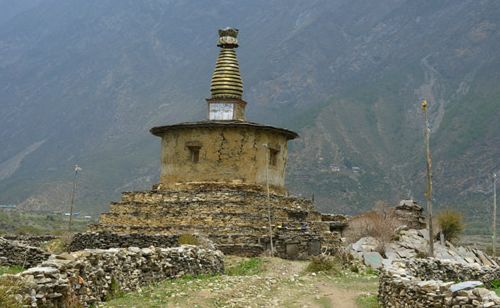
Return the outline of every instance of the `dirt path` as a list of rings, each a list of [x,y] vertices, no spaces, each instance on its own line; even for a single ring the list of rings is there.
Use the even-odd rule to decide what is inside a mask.
[[[363,292],[344,289],[337,288],[331,284],[320,283],[316,286],[319,288],[319,292],[321,296],[329,299],[332,307],[345,308],[354,308],[358,307],[356,303],[356,298],[359,296],[364,294]]]
[[[167,281],[157,286],[133,293],[106,303],[105,307],[302,307],[335,307],[344,308],[357,307],[356,298],[363,295],[376,293],[377,281],[375,276],[359,275],[351,273],[337,277],[324,274],[306,273],[305,269],[308,263],[299,261],[291,261],[274,258],[262,258],[262,271],[253,275],[244,275],[234,276],[226,275],[211,277]],[[243,260],[243,258],[229,257],[226,262],[226,268]]]
[[[279,294],[274,298],[284,302],[290,297],[291,290],[298,296],[297,307],[326,307],[345,308],[358,307],[355,300],[360,296],[364,296],[376,293],[377,281],[375,276],[358,275],[350,273],[340,279],[323,273],[315,274],[304,272],[309,262],[292,261],[277,259],[267,259],[268,263],[266,274],[272,276],[278,276],[283,274],[296,277],[303,282],[303,285],[290,286],[284,290],[284,294]]]

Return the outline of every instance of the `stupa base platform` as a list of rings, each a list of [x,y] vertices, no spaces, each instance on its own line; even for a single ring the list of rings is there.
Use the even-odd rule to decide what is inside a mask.
[[[162,189],[158,185],[150,191],[124,192],[120,201],[111,204],[109,213],[101,214],[98,224],[91,226],[90,230],[94,235],[87,237],[83,246],[97,246],[91,248],[102,248],[108,240],[119,246],[141,246],[146,247],[152,245],[179,245],[179,236],[188,234],[207,238],[213,242],[217,248],[227,254],[250,256],[258,255],[270,249],[269,213],[271,213],[273,243],[276,255],[285,258],[299,259],[318,254],[325,249],[334,249],[340,245],[340,235],[336,232],[330,232],[329,224],[323,221],[320,213],[316,211],[311,200],[274,193],[269,194],[269,202],[264,188],[258,185],[207,183],[191,183],[187,185],[180,185],[178,189]],[[115,238],[111,241],[104,238],[114,238],[109,234],[114,234]],[[92,237],[97,244],[92,245]],[[106,236],[97,236],[97,234],[106,234]]]

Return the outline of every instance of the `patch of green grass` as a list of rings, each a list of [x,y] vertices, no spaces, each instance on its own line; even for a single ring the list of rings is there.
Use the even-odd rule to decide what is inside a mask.
[[[363,295],[356,298],[356,304],[361,308],[376,308],[380,307],[378,300],[376,295]]]
[[[377,270],[372,268],[373,267],[367,267],[366,270],[366,275],[373,276],[378,276],[378,272]]]
[[[493,290],[497,296],[500,296],[500,288],[497,288],[493,289]]]
[[[189,305],[185,302],[190,300],[191,295],[205,288],[207,284],[216,283],[220,278],[220,276],[204,275],[193,276],[191,275],[187,275],[183,277],[175,279],[169,279],[144,287],[137,291],[128,293],[122,293],[120,297],[114,298],[104,303],[104,307],[168,307],[177,305],[184,306]]]
[[[332,308],[333,306],[331,299],[327,297],[321,297],[321,298],[317,300],[319,307],[326,308]]]
[[[491,282],[491,290],[493,290],[499,297],[500,295],[500,280],[494,280],[492,281]]]
[[[328,280],[332,282],[337,286],[344,289],[353,289],[365,292],[376,293],[378,289],[378,278],[376,275],[367,273],[356,273],[349,271],[343,271],[338,275],[332,276],[324,273],[324,277]]]
[[[21,266],[0,266],[0,275],[7,274],[15,274],[24,271],[24,268]]]
[[[225,271],[226,275],[233,276],[241,276],[254,275],[258,274],[263,271],[263,263],[262,259],[253,257],[247,260],[242,261],[234,265],[228,267]]]
[[[190,234],[181,234],[178,239],[178,243],[181,245],[199,245],[199,240],[194,235]]]

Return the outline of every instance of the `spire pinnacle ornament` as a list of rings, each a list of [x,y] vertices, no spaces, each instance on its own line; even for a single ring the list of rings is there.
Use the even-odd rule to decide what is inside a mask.
[[[219,37],[217,46],[221,48],[212,77],[211,84],[211,97],[207,99],[209,110],[209,120],[222,121],[245,121],[245,110],[246,102],[242,100],[243,92],[243,85],[240,73],[239,65],[235,50],[238,46],[238,29],[232,28],[225,28],[218,31]]]
[[[238,46],[238,39],[237,41],[238,30],[233,28],[226,28],[219,30],[219,37],[217,46],[221,48],[212,77],[211,84],[211,98],[234,98],[241,99],[243,94],[243,85],[240,73],[239,65],[235,50]]]

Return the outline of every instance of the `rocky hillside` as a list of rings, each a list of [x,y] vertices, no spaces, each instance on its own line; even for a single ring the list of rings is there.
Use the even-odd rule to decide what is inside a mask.
[[[16,203],[27,209],[66,209],[71,189],[72,165],[82,165],[77,206],[83,213],[100,211],[123,190],[147,188],[157,180],[159,169],[159,141],[147,132],[154,125],[204,118],[206,112],[204,98],[209,95],[209,81],[217,53],[215,44],[218,28],[230,25],[240,29],[239,56],[250,120],[280,125],[298,130],[302,138],[292,144],[288,182],[292,190],[305,196],[314,194],[321,210],[352,213],[372,206],[376,200],[391,200],[411,196],[422,201],[424,184],[423,133],[422,117],[418,102],[422,96],[431,102],[432,140],[435,171],[435,196],[437,207],[450,205],[461,207],[478,217],[487,215],[485,203],[491,196],[491,171],[499,171],[500,137],[500,91],[497,84],[500,72],[500,2],[492,0],[437,1],[385,0],[371,2],[346,0],[228,2],[220,1],[173,2],[156,0],[95,0],[87,1],[65,0],[16,1],[0,0],[0,203]]]

